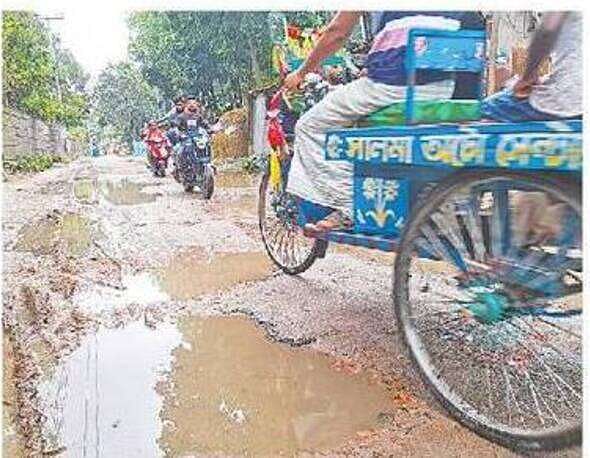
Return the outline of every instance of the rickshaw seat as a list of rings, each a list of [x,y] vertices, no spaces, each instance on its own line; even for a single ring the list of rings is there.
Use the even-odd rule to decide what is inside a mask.
[[[414,101],[414,123],[421,124],[452,123],[479,120],[481,116],[480,113],[480,102],[477,100],[468,100],[449,99],[445,100]],[[373,127],[403,125],[406,124],[406,101],[398,101],[363,118],[357,122],[357,127]]]

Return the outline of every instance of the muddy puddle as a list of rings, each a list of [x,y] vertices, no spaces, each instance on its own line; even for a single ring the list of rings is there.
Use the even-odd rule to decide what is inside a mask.
[[[20,251],[29,251],[39,254],[49,254],[53,252],[57,244],[63,244],[67,252],[70,256],[79,256],[89,247],[96,235],[90,222],[85,218],[77,214],[72,213],[61,215],[50,215],[45,219],[34,224],[26,226],[21,232],[16,243],[16,249]]]
[[[190,318],[176,325],[161,322],[154,331],[138,321],[116,329],[102,329],[86,338],[79,348],[49,373],[41,384],[39,392],[45,418],[42,428],[46,451],[63,456],[184,456],[220,454],[265,456],[290,455],[300,451],[319,451],[337,447],[369,430],[380,427],[383,418],[392,418],[394,406],[388,391],[366,374],[351,374],[337,370],[335,361],[324,355],[271,342],[252,321],[238,317]]]
[[[133,205],[153,202],[157,199],[157,195],[144,192],[145,185],[138,184],[129,180],[124,179],[117,181],[106,181],[101,183],[100,190],[101,193],[107,201],[115,205]]]
[[[72,299],[80,309],[88,312],[97,313],[116,310],[132,304],[140,304],[144,306],[165,302],[172,299],[187,300],[234,286],[239,283],[267,278],[272,272],[270,261],[265,254],[256,252],[214,254],[208,255],[203,248],[195,247],[185,250],[173,257],[166,267],[160,270],[126,274],[122,276],[120,289],[107,285],[94,285],[77,291]]]
[[[157,276],[161,289],[174,298],[180,300],[187,300],[205,294],[211,293],[245,282],[264,279],[271,275],[272,271],[271,262],[266,253],[258,252],[226,253],[219,253],[209,256],[204,250],[192,248],[179,253],[173,257],[165,268],[158,272]]]
[[[91,179],[87,179],[78,179],[73,182],[72,190],[75,198],[78,202],[85,203],[93,203],[96,199],[96,181]]]
[[[292,455],[297,452],[328,450],[356,437],[356,433],[378,427],[380,418],[391,417],[393,407],[388,392],[365,374],[347,374],[336,370],[331,359],[323,355],[270,342],[264,332],[247,319],[234,317],[219,317],[206,319],[187,319],[180,326],[185,342],[174,351],[173,371],[167,385],[169,402],[166,402],[163,415],[165,422],[162,445],[169,456],[209,455],[216,453],[235,455],[265,456]]]
[[[254,175],[239,171],[221,171],[216,174],[215,179],[215,186],[222,188],[237,188],[251,187],[255,185],[257,181],[256,179],[256,175]]]
[[[75,294],[73,300],[80,309],[86,311],[95,313],[120,309],[131,304],[140,304],[144,306],[166,301],[170,299],[169,295],[164,292],[161,288],[157,278],[152,274],[148,272],[143,272],[136,274],[131,274],[123,275],[121,281],[121,288],[118,289],[103,285],[96,285],[90,288],[79,291]]]
[[[143,323],[132,323],[124,328],[99,330],[97,334],[88,336],[77,350],[41,384],[40,393],[46,419],[43,425],[43,433],[46,443],[46,451],[62,452],[59,456],[147,457],[162,456],[157,441],[162,431],[159,415],[163,402],[156,388],[164,373],[170,370],[173,349],[181,343],[181,334],[174,325],[162,323],[154,330],[149,329]]]

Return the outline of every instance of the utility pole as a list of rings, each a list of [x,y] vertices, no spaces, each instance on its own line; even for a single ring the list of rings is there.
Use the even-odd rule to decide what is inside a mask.
[[[55,81],[56,88],[58,100],[61,104],[62,100],[62,96],[60,83],[59,78],[59,58],[58,49],[59,37],[53,36],[52,32],[52,39],[51,39],[54,58],[56,62]],[[34,15],[39,19],[47,22],[51,21],[55,21],[64,20],[64,15],[48,16]]]

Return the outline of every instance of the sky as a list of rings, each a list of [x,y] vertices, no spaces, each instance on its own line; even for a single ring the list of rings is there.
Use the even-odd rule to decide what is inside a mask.
[[[63,16],[64,20],[54,20],[48,21],[51,27],[60,37],[63,47],[69,49],[74,55],[77,60],[91,76],[92,80],[96,79],[101,70],[109,63],[115,63],[127,59],[128,31],[125,21],[125,11],[113,9],[112,5],[105,8],[96,7],[99,2],[93,2],[93,4],[88,3],[81,8],[64,10],[37,10],[36,12],[44,16]]]

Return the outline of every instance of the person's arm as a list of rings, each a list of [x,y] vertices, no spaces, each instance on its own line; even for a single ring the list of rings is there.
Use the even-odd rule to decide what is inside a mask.
[[[358,21],[362,13],[347,11],[337,13],[327,27],[308,57],[300,68],[286,77],[284,84],[285,90],[295,90],[302,81],[306,74],[316,69],[321,63],[325,59],[333,54],[341,48],[349,37]]]
[[[567,16],[569,12],[553,12],[551,13],[545,13],[540,27],[535,33],[529,48],[528,53],[527,64],[524,73],[514,87],[514,95],[518,98],[526,98],[530,95],[533,85],[537,82],[538,76],[538,69],[542,62],[551,52]]]

